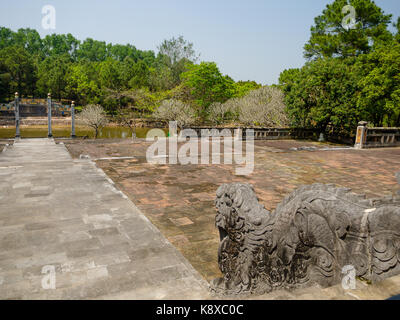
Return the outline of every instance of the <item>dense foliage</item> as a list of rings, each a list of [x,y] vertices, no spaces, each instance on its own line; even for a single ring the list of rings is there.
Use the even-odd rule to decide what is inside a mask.
[[[235,122],[247,125],[311,127],[321,131],[332,130],[346,134],[354,133],[359,120],[365,120],[376,126],[400,126],[400,17],[393,25],[395,32],[389,30],[392,16],[383,12],[372,0],[334,0],[315,20],[310,39],[304,46],[304,55],[308,60],[302,68],[285,70],[281,73],[278,86],[264,87],[253,81],[235,81],[227,75],[222,74],[214,62],[198,62],[199,56],[193,48],[193,44],[180,37],[163,41],[158,47],[158,52],[137,50],[133,45],[109,44],[89,38],[83,41],[74,38],[71,34],[63,35],[54,34],[41,38],[36,30],[20,29],[16,32],[0,26],[0,101],[12,100],[16,90],[23,97],[45,97],[49,91],[57,99],[75,100],[78,105],[99,104],[110,114],[130,126],[132,122],[120,119],[125,117],[153,115],[164,120],[179,119],[184,124],[211,122],[215,124]],[[355,19],[349,18],[350,4],[354,9]]]
[[[326,8],[321,15],[315,18],[315,25],[311,27],[311,35],[310,39],[304,48],[304,54],[306,58],[337,57],[348,57],[370,52],[374,45],[385,42],[391,39],[391,34],[388,30],[387,27],[391,20],[391,15],[386,15],[372,0],[335,0],[332,4],[328,4]],[[354,8],[355,21],[351,21],[349,4]]]
[[[395,26],[397,30],[394,34],[389,31],[388,26],[391,20],[391,15],[386,15],[372,0],[350,0],[349,3],[355,8],[356,16],[353,28],[346,29],[342,25],[344,15],[342,9],[347,4],[347,0],[337,0],[327,6],[322,15],[315,18],[315,24],[311,29],[311,39],[305,46],[305,56],[310,59],[302,68],[285,70],[281,73],[279,83],[284,92],[287,111],[293,126],[315,127],[323,131],[333,127],[336,132],[346,134],[353,133],[359,121],[365,120],[376,126],[400,126],[400,45],[399,40],[400,18]]]
[[[181,37],[165,40],[159,45],[157,55],[152,51],[141,51],[130,45],[109,44],[89,38],[81,42],[70,34],[64,35],[54,34],[41,38],[36,30],[28,29],[19,29],[16,33],[7,28],[0,27],[0,101],[12,100],[16,91],[23,97],[46,97],[50,91],[54,98],[74,100],[80,105],[93,104],[101,104],[109,114],[116,114],[123,108],[128,108],[143,116],[151,113],[158,108],[164,99],[179,99],[191,105],[197,116],[207,117],[207,107],[214,101],[224,101],[236,95],[241,96],[260,85],[254,82],[234,82],[230,77],[222,75],[215,63],[203,62],[197,65],[198,55],[193,48],[193,44]]]

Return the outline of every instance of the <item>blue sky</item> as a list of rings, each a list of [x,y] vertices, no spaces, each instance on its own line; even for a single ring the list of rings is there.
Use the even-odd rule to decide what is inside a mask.
[[[215,61],[223,73],[228,74],[236,80],[255,80],[263,84],[276,83],[282,70],[304,65],[303,47],[309,38],[314,17],[320,14],[330,0],[196,0],[114,0],[110,1],[80,0],[34,0],[1,0],[0,9],[0,25],[16,30],[22,27],[35,28],[43,36],[51,32],[41,29],[42,5],[51,4],[56,8],[56,33],[70,33],[81,40],[89,37],[108,42],[125,44],[130,43],[143,50],[156,50],[157,46],[165,39],[180,35],[194,43],[196,51],[201,54],[200,59],[204,61]],[[392,13],[395,19],[400,15],[400,0],[376,0],[375,2],[387,13]]]

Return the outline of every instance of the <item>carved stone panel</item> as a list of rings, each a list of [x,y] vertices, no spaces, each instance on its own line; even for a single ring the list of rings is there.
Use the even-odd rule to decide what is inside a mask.
[[[357,276],[374,282],[400,273],[400,197],[391,197],[379,199],[366,199],[365,196],[352,193],[350,189],[340,188],[330,185],[317,184],[300,187],[282,201],[271,213],[260,204],[252,186],[247,184],[236,183],[220,185],[215,202],[217,210],[216,219],[216,226],[219,230],[221,240],[218,253],[219,266],[224,278],[213,280],[212,291],[222,294],[262,294],[278,288],[290,289],[318,284],[325,287],[340,283],[343,276],[342,270],[346,266],[354,266]]]

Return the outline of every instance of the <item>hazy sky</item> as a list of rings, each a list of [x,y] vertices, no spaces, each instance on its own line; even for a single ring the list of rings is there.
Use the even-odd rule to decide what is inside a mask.
[[[195,50],[201,54],[200,59],[204,61],[215,61],[223,73],[228,74],[236,80],[255,80],[263,84],[276,83],[282,70],[304,65],[303,48],[310,36],[310,30],[314,17],[320,14],[327,4],[333,1],[323,0],[185,0],[114,0],[110,1],[80,0],[0,0],[0,25],[16,30],[22,27],[34,28],[43,36],[50,33],[70,33],[81,40],[90,37],[102,41],[125,44],[130,43],[143,50],[156,50],[157,46],[165,39],[180,35],[194,43]],[[52,32],[42,29],[42,7],[48,3],[56,8],[56,29]],[[376,0],[375,2],[387,13],[391,13],[396,20],[400,13],[400,0]]]

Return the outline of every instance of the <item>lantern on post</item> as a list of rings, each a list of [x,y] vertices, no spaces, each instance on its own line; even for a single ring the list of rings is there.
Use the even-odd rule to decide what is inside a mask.
[[[75,132],[75,103],[76,102],[72,101],[71,106],[71,138],[75,138],[76,137]]]
[[[47,103],[48,121],[48,137],[51,138],[52,136],[52,128],[51,124],[52,110],[52,106],[51,93],[48,93]]]
[[[14,109],[15,115],[16,131],[15,138],[20,138],[20,121],[19,104],[19,96],[18,92],[15,92]]]

